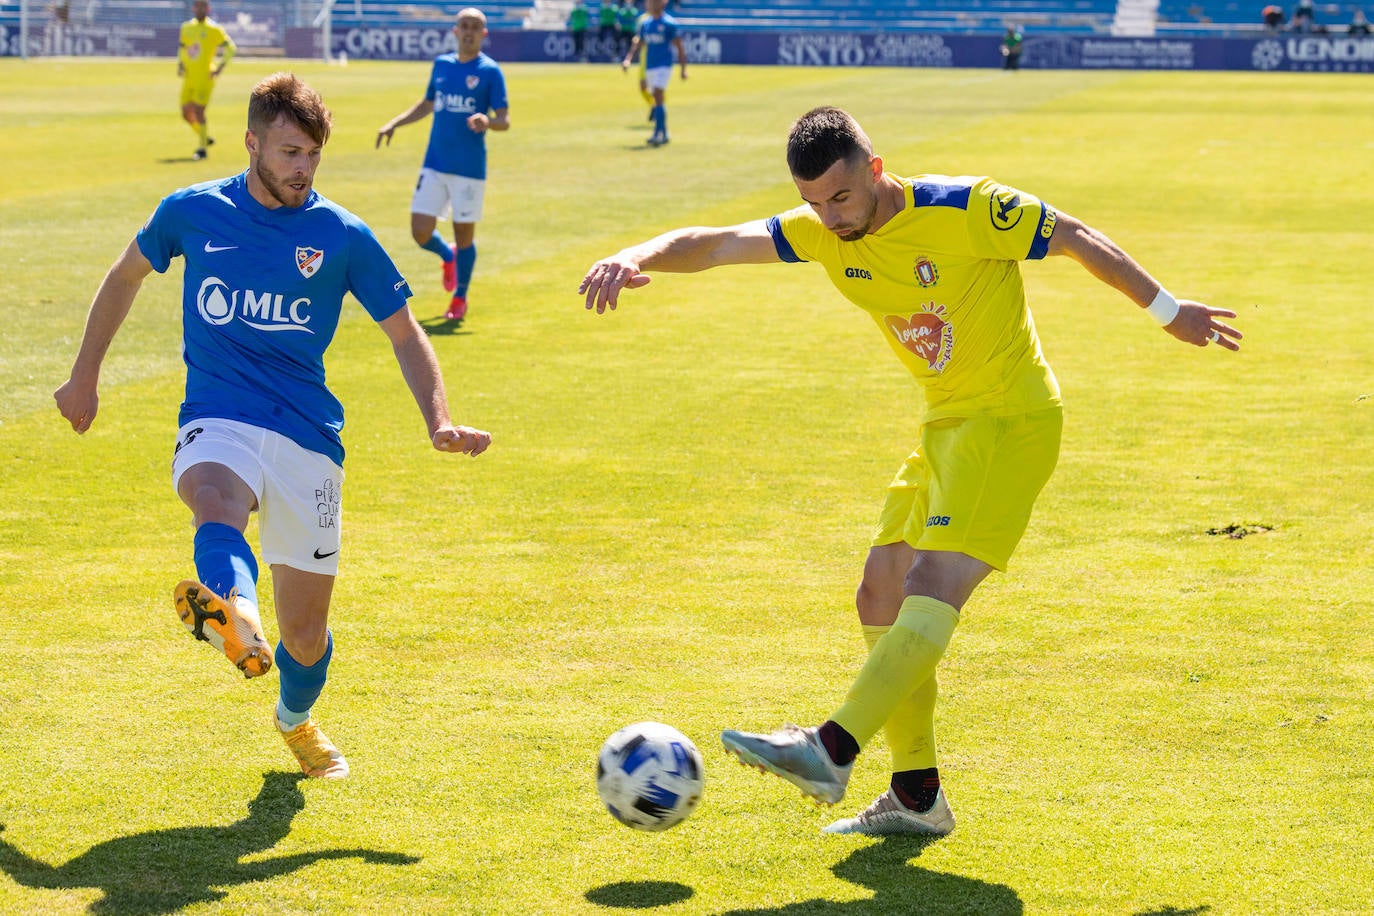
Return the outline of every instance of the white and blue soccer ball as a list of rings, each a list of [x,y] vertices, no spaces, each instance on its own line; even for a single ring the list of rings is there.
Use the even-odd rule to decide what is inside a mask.
[[[607,739],[599,753],[597,771],[597,792],[610,814],[622,823],[637,830],[664,831],[685,820],[697,806],[703,792],[704,774],[701,754],[691,740],[672,727],[656,722],[639,722],[620,729]]]

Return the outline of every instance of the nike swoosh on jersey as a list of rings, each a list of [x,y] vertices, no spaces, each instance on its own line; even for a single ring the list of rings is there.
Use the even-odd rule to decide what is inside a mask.
[[[217,252],[237,249],[240,246],[214,246],[211,242],[207,241],[204,247],[204,253],[213,253]]]

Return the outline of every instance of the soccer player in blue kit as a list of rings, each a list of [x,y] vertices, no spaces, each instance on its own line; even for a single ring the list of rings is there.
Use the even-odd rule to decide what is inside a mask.
[[[290,73],[278,73],[261,80],[251,93],[245,139],[250,166],[238,175],[185,188],[167,196],[110,269],[94,298],[70,378],[54,393],[58,408],[77,433],[88,431],[97,415],[100,364],[147,275],[183,257],[182,346],[187,375],[172,468],[173,487],[193,513],[196,580],[182,581],[174,591],[175,610],[192,634],[224,652],[248,678],[270,670],[274,657],[263,636],[257,605],[258,564],[244,535],[251,513],[258,511],[263,561],[270,563],[280,639],[274,654],[281,681],[275,723],[304,772],[311,777],[344,778],[349,764],[310,717],[334,650],[327,619],[340,548],[343,409],[325,383],[323,355],[337,329],[344,295],[351,292],[386,334],[436,450],[478,455],[490,445],[489,433],[451,423],[439,365],[426,336],[407,307],[408,285],[364,222],[311,189],[332,119],[318,94]]]
[[[486,134],[488,130],[505,131],[510,127],[507,91],[500,66],[480,50],[487,33],[485,15],[476,8],[465,8],[458,13],[454,31],[458,50],[435,58],[424,97],[378,130],[375,146],[388,145],[396,128],[434,115],[427,151],[413,197],[411,209],[411,230],[415,243],[443,258],[443,287],[454,294],[444,317],[460,322],[468,313],[467,293],[476,260],[475,227],[482,214],[486,174]],[[450,209],[452,216],[455,244],[451,249],[436,230],[437,220]]]
[[[682,80],[687,78],[685,47],[679,34],[676,20],[665,13],[666,0],[646,0],[646,13],[639,24],[637,33],[626,56],[622,62],[622,70],[627,70],[642,46],[645,57],[645,82],[652,93],[654,106],[650,112],[654,130],[648,142],[652,146],[660,146],[669,142],[666,121],[665,92],[671,77],[673,58],[673,48],[676,48]]]

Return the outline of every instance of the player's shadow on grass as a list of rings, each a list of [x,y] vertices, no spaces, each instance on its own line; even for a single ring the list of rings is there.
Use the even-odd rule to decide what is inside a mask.
[[[200,161],[189,155],[181,157],[172,157],[160,158],[155,161],[159,164],[188,164]]]
[[[462,329],[463,321],[448,319],[442,316],[436,316],[431,318],[417,319],[419,324],[428,336],[452,336],[467,335],[472,332]]]
[[[874,891],[871,898],[849,901],[809,900],[773,908],[728,911],[721,916],[745,916],[821,914],[843,914],[847,916],[868,916],[872,914],[901,914],[907,916],[933,916],[976,913],[980,916],[1018,916],[1024,912],[1024,906],[1018,894],[1010,887],[961,876],[933,871],[909,864],[909,860],[919,855],[936,837],[894,836],[859,848],[831,868],[837,877]]]
[[[249,816],[224,827],[186,827],[152,831],[106,840],[56,868],[27,856],[0,833],[0,869],[24,887],[73,890],[96,887],[104,894],[90,905],[88,913],[124,916],[148,916],[178,912],[194,904],[217,901],[228,895],[222,888],[275,878],[322,860],[358,857],[372,864],[403,865],[420,861],[415,856],[365,849],[326,849],[248,862],[241,859],[270,849],[288,835],[294,816],[305,807],[305,799],[297,785],[304,775],[275,772],[266,774],[261,791],[248,805]]]

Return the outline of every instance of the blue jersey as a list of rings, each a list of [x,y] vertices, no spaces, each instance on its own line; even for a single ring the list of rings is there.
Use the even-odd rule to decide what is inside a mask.
[[[313,192],[299,208],[267,209],[248,192],[247,173],[182,189],[165,198],[136,238],[139,249],[157,271],[165,272],[173,257],[184,257],[183,306],[183,356],[188,370],[179,423],[206,418],[233,419],[271,430],[342,465],[344,453],[340,436],[344,421],[342,405],[326,386],[323,355],[336,331],[345,292],[354,294],[374,320],[381,321],[404,306],[411,290],[369,228],[351,213]]]
[[[675,19],[665,14],[659,18],[644,18],[639,27],[639,35],[643,48],[646,69],[671,67],[675,61],[671,45],[677,35],[678,27]]]
[[[435,58],[425,96],[434,103],[433,122],[429,142],[423,166],[436,171],[481,180],[486,178],[486,132],[475,133],[467,125],[468,118],[477,113],[487,114],[509,106],[503,74],[498,64],[483,52],[468,62],[459,62],[455,53],[448,53]]]

